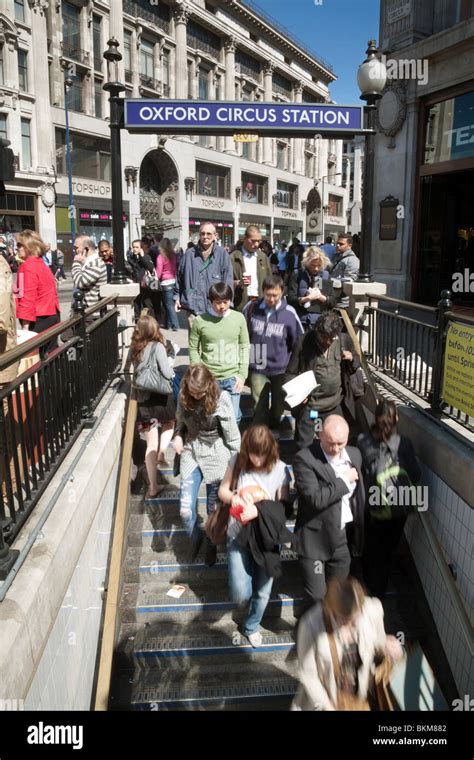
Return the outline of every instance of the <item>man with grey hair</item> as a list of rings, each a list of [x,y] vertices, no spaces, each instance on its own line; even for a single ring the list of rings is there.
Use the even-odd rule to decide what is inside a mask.
[[[85,309],[97,304],[100,299],[100,286],[107,283],[107,272],[105,263],[99,255],[94,240],[84,235],[76,237],[74,248],[75,257],[72,267],[72,277],[75,288],[84,294]]]
[[[365,496],[361,469],[362,463],[361,452],[356,448],[348,445],[349,427],[342,416],[333,413],[325,419],[319,439],[314,441],[311,446],[298,452],[293,463],[293,468],[298,496],[298,510],[295,528],[299,561],[304,580],[303,609],[323,599],[326,591],[326,583],[332,575],[345,579],[350,573],[351,556],[361,557],[363,547],[363,541]]]
[[[199,241],[196,245],[192,245],[181,258],[177,275],[175,290],[175,308],[178,313],[182,308],[187,312],[189,330],[197,315],[205,314],[211,305],[208,296],[211,286],[219,282],[223,282],[233,288],[232,269],[228,253],[216,242],[216,227],[210,222],[205,222],[200,225]]]

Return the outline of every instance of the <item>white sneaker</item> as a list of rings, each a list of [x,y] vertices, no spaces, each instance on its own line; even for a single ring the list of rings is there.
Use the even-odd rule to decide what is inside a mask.
[[[259,631],[249,634],[247,637],[252,646],[252,647],[257,648],[261,646],[263,642],[262,635]]]

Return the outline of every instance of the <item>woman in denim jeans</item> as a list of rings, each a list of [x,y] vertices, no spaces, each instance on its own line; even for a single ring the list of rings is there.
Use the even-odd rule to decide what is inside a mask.
[[[290,478],[287,466],[279,458],[279,447],[268,427],[264,425],[256,425],[249,428],[243,435],[240,454],[231,459],[218,493],[219,498],[225,503],[235,505],[243,502],[238,494],[239,490],[247,486],[260,486],[270,501],[284,501],[288,499]],[[229,581],[230,594],[232,601],[240,605],[251,601],[243,628],[243,632],[254,648],[262,645],[262,637],[259,627],[270,597],[273,582],[273,578],[268,576],[263,567],[256,563],[247,547],[240,546],[238,540],[242,523],[230,516],[227,534]],[[244,511],[245,521],[256,518],[258,512],[258,500],[263,500],[264,496],[259,498],[254,495]],[[238,477],[235,491],[231,490],[236,466]]]
[[[240,450],[240,437],[230,396],[227,392],[220,389],[214,377],[208,369],[202,365],[190,365],[181,382],[176,418],[176,434],[172,443],[177,454],[181,455],[180,468],[181,479],[180,496],[180,513],[185,529],[191,540],[191,562],[196,558],[204,536],[197,514],[197,500],[201,483],[205,481],[207,496],[207,512],[208,516],[214,509],[218,490],[231,456]],[[206,564],[211,565],[215,564],[217,548],[207,538],[205,560]]]
[[[159,242],[159,254],[156,261],[156,276],[161,284],[161,291],[166,312],[167,322],[166,329],[179,330],[179,324],[177,315],[175,310],[173,294],[176,280],[177,264],[177,256],[170,239],[164,238]]]

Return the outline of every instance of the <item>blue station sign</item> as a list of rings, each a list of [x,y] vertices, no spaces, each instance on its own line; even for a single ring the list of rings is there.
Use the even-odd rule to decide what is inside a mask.
[[[363,127],[363,106],[345,106],[325,104],[248,102],[238,103],[234,102],[212,101],[125,99],[125,128],[131,131],[169,133],[186,133],[229,134],[241,132],[252,132],[272,136],[298,132],[303,136],[316,134],[347,135],[367,132]]]

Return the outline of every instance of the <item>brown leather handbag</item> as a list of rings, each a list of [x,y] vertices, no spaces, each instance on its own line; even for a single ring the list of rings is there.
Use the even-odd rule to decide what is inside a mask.
[[[363,700],[352,694],[339,689],[337,686],[340,680],[341,671],[331,620],[325,610],[323,614],[324,623],[328,637],[329,644],[336,683],[337,693],[337,702],[336,709],[339,711],[370,711],[370,706],[368,700]]]
[[[226,543],[227,529],[229,519],[230,505],[218,500],[213,511],[208,517],[204,527],[205,532],[210,541],[216,545],[221,545]],[[235,490],[237,482],[239,477],[240,471],[237,460],[233,473],[231,483],[231,491]]]

